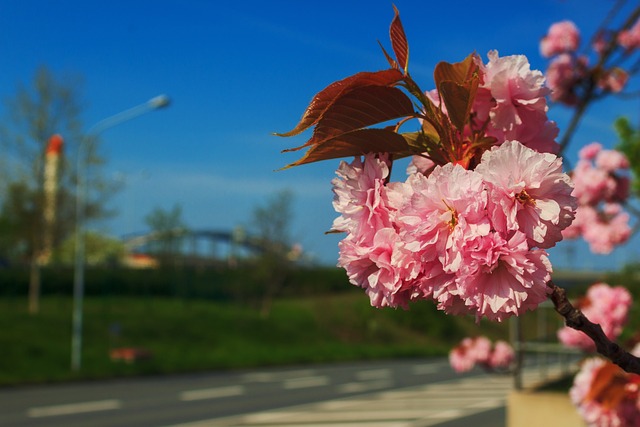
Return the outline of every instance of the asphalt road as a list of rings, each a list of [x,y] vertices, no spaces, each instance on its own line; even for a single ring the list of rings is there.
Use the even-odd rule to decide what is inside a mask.
[[[492,383],[487,375],[479,371],[463,375],[455,374],[445,358],[434,359],[367,362],[218,373],[206,373],[52,385],[16,387],[0,389],[0,426],[20,427],[25,426],[49,426],[80,427],[123,426],[230,425],[253,425],[247,415],[252,413],[258,425],[266,425],[260,414],[275,417],[273,411],[291,408],[287,414],[296,413],[303,418],[316,420],[314,425],[319,425],[319,417],[330,414],[325,408],[363,404],[378,406],[386,399],[390,402],[394,397],[406,401],[419,390],[422,394],[413,399],[437,400],[450,395],[453,402],[440,404],[454,405],[462,390],[469,392],[468,401],[494,387],[496,396],[486,404],[476,402],[473,411],[443,411],[443,415],[428,425],[451,427],[472,425],[476,427],[504,427],[504,397],[511,381],[504,377],[500,383]],[[331,415],[330,419],[339,419],[340,415]],[[321,402],[326,402],[324,407],[318,406]]]

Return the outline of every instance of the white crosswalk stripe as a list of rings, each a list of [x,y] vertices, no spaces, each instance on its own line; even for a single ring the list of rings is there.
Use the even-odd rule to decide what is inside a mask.
[[[453,419],[462,417],[504,406],[509,391],[513,389],[513,377],[506,375],[492,375],[488,374],[474,377],[397,390],[374,393],[356,397],[336,399],[319,403],[237,416],[221,419],[208,420],[180,425],[180,427],[381,427],[428,427]],[[375,382],[386,381],[387,373],[381,370],[365,372],[361,377]],[[522,381],[527,385],[539,380],[539,372],[525,370]]]
[[[503,406],[513,381],[510,377],[491,377],[487,376],[422,386],[415,388],[384,392],[340,400],[334,400],[317,404],[218,420],[214,420],[184,425],[184,427],[335,427],[341,426],[404,427],[429,426],[451,419]]]

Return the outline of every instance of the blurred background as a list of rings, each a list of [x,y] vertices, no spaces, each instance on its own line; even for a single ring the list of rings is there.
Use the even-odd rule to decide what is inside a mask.
[[[377,41],[386,47],[393,8],[389,1],[257,2],[170,1],[102,2],[0,1],[0,53],[3,59],[0,77],[0,318],[4,327],[0,335],[0,384],[295,363],[385,357],[444,355],[459,338],[479,330],[495,338],[507,338],[507,325],[474,324],[470,319],[446,318],[430,304],[418,304],[409,311],[372,310],[365,296],[349,284],[343,271],[336,269],[338,235],[326,234],[335,216],[330,182],[340,161],[329,161],[278,171],[301,155],[280,151],[303,144],[310,134],[284,139],[272,135],[293,129],[312,96],[328,84],[357,72],[388,67]],[[396,2],[410,43],[410,74],[425,90],[432,88],[434,66],[441,61],[458,62],[474,51],[485,59],[488,51],[527,55],[533,69],[545,70],[547,63],[539,54],[539,42],[553,22],[571,18],[585,35],[592,35],[612,7],[606,0],[542,0],[514,11],[512,2],[428,2],[400,0]],[[636,238],[607,256],[592,255],[584,242],[563,242],[550,251],[555,268],[568,283],[588,284],[639,260]],[[638,121],[638,100],[605,100],[592,105],[567,151],[567,162],[576,162],[579,147],[596,140],[610,149],[619,142],[612,123],[622,115]],[[563,129],[572,114],[570,109],[553,105],[548,114]],[[401,165],[393,170],[399,180],[405,171]],[[117,363],[130,356],[138,363]],[[132,349],[130,355],[115,350]]]

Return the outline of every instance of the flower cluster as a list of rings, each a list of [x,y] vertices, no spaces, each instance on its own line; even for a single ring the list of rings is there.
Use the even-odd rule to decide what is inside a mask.
[[[453,314],[470,314],[498,321],[534,308],[548,296],[546,282],[550,280],[551,268],[546,251],[562,238],[561,231],[570,224],[576,206],[569,177],[562,172],[561,160],[551,154],[538,153],[516,141],[508,141],[485,152],[475,171],[452,164],[435,166],[427,176],[416,169],[404,182],[389,182],[388,156],[371,154],[350,163],[342,162],[334,180],[334,208],[341,214],[334,222],[332,229],[348,233],[340,243],[339,265],[345,268],[352,283],[365,289],[373,306],[406,306],[410,300],[432,298],[441,310]]]
[[[559,148],[555,139],[559,132],[557,125],[547,117],[548,106],[546,98],[551,92],[545,85],[544,75],[538,70],[531,70],[527,58],[522,55],[515,55],[500,57],[496,50],[488,52],[489,61],[484,65],[479,57],[474,57],[482,77],[470,114],[472,118],[464,131],[468,134],[477,133],[480,128],[482,136],[491,138],[499,143],[509,140],[516,140],[528,147],[540,152],[557,153]],[[437,90],[432,90],[426,94],[434,104],[440,106],[446,112],[446,108],[441,105]]]
[[[470,337],[464,338],[461,343],[452,349],[449,354],[449,358],[450,364],[455,371],[459,373],[469,371],[477,365],[492,371],[498,369],[508,369],[514,360],[515,354],[511,346],[506,341],[498,340],[493,345],[487,337],[481,336],[472,338]]]
[[[483,78],[470,114],[472,118],[463,131],[486,143],[469,161],[438,163],[427,155],[414,157],[405,182],[390,182],[391,158],[387,153],[371,154],[357,158],[350,164],[341,162],[334,180],[334,208],[341,215],[334,221],[333,230],[348,233],[340,243],[339,266],[345,268],[351,283],[364,288],[374,306],[406,307],[410,300],[433,299],[440,309],[451,314],[470,314],[498,321],[534,308],[547,297],[547,285],[552,269],[545,250],[562,240],[562,231],[572,223],[577,205],[569,175],[563,173],[561,161],[554,153],[555,124],[546,118],[546,91],[541,73],[529,69],[529,64],[523,56],[498,57],[497,52],[490,52],[489,63],[478,68]],[[430,92],[428,96],[439,100],[437,92]],[[478,138],[478,128],[486,132]]]
[[[588,425],[592,427],[640,427],[640,375],[626,373],[616,365],[599,357],[595,357],[584,360],[579,372],[574,379],[574,383],[570,391],[570,397],[573,404],[578,408],[578,412]]]
[[[576,238],[581,236],[589,243],[591,251],[595,253],[608,254],[618,245],[625,243],[631,235],[632,230],[629,224],[629,214],[623,210],[622,204],[629,197],[630,180],[627,174],[629,163],[625,155],[618,151],[603,149],[599,143],[592,143],[582,148],[579,153],[580,158],[571,175],[575,188],[573,194],[579,202],[575,220],[563,233],[565,238]]]
[[[586,296],[576,302],[574,306],[582,311],[583,314],[593,322],[599,324],[607,337],[611,340],[616,340],[621,333],[627,321],[628,312],[632,303],[632,298],[628,290],[624,287],[620,286],[612,287],[605,283],[596,283],[588,289]],[[569,347],[577,348],[589,352],[595,351],[595,344],[586,334],[571,328],[565,326],[558,331],[558,338],[561,343]]]
[[[593,90],[593,81],[602,93],[616,93],[622,91],[626,85],[629,77],[628,73],[618,66],[606,66],[606,59],[615,52],[620,51],[620,61],[626,59],[633,50],[640,48],[640,19],[630,28],[623,28],[619,32],[609,31],[601,31],[597,36],[592,46],[594,55],[598,58],[595,66],[590,67],[588,55],[577,53],[580,43],[580,31],[572,21],[563,21],[554,23],[540,42],[540,51],[543,57],[552,58],[546,73],[548,86],[552,89],[551,100],[572,106],[577,104],[584,92]]]

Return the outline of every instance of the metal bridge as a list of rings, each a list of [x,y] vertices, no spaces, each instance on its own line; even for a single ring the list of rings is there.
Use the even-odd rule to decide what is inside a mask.
[[[264,251],[265,246],[261,239],[247,234],[242,228],[237,228],[233,230],[212,230],[208,229],[198,230],[194,230],[183,228],[177,228],[169,231],[141,233],[131,234],[124,237],[123,240],[125,247],[129,252],[136,252],[136,250],[157,242],[164,242],[173,240],[181,243],[181,248],[190,248],[192,252],[196,252],[200,242],[207,242],[213,245],[220,243],[228,245],[231,252],[239,250],[244,250],[250,253],[260,253]]]

